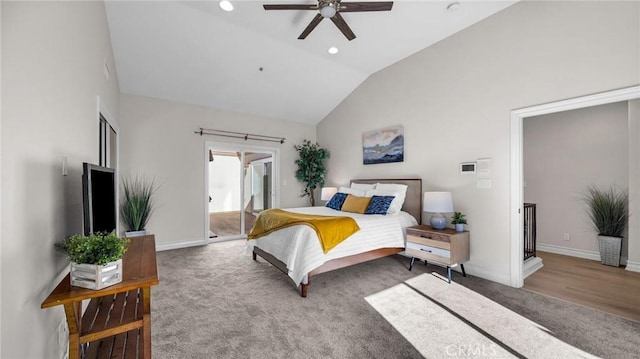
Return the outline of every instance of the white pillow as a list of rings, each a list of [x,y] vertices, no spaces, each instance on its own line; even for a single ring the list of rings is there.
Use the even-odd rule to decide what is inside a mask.
[[[404,195],[406,195],[406,193],[408,186],[403,184],[385,183],[377,183],[375,188],[378,189],[392,190],[400,193]]]
[[[340,187],[338,190],[339,193],[342,193],[351,194],[355,196],[362,197],[366,196],[366,191],[347,187]]]
[[[376,184],[372,184],[356,183],[351,183],[351,188],[354,189],[366,191],[375,189],[376,188]]]
[[[367,192],[367,196],[371,196],[375,195],[380,196],[393,196],[395,197],[391,203],[387,211],[387,214],[398,214],[401,210],[405,197],[402,193],[390,190],[383,189],[379,189],[375,189]]]
[[[405,201],[406,195],[407,190],[408,186],[403,184],[385,183],[377,183],[376,185],[376,189],[379,189],[387,191],[391,191],[396,192],[400,194],[396,199],[400,202],[400,208],[402,207]],[[394,204],[393,202],[392,205]]]

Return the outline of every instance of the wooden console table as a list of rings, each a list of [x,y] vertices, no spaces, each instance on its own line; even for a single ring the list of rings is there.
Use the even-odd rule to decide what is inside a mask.
[[[69,329],[69,359],[106,357],[133,358],[151,359],[151,346],[150,287],[159,283],[157,272],[155,240],[153,235],[131,238],[127,251],[123,256],[123,280],[119,283],[101,290],[91,290],[70,285],[70,274],[64,278],[42,304],[43,309],[63,304]],[[83,316],[82,312],[82,300],[91,299]]]

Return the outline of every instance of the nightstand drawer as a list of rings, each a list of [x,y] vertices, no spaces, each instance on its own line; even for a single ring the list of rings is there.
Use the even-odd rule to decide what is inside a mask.
[[[450,250],[451,244],[449,241],[435,240],[431,238],[426,235],[422,235],[416,236],[412,234],[408,234],[406,239],[407,243],[412,242],[418,244],[420,244],[431,247],[434,247],[446,250]]]
[[[450,241],[450,237],[449,235],[430,232],[427,232],[419,230],[408,228],[406,232],[407,236],[409,236],[437,241],[444,242],[448,242]]]
[[[448,250],[412,242],[407,241],[406,246],[406,253],[411,256],[434,261],[436,262],[448,264],[450,262],[451,252]]]

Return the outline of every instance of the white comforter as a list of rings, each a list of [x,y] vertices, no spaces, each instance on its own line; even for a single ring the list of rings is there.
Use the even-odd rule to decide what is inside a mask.
[[[267,252],[286,264],[289,271],[288,275],[297,285],[307,280],[306,274],[330,260],[381,248],[390,247],[404,247],[404,228],[418,224],[416,219],[405,211],[395,215],[368,215],[339,211],[326,207],[303,207],[286,209],[286,211],[308,214],[335,216],[348,216],[354,218],[358,223],[360,230],[345,240],[327,253],[324,253],[316,233],[310,226],[304,225],[291,226],[254,240],[248,240],[248,244],[251,250],[254,245]]]

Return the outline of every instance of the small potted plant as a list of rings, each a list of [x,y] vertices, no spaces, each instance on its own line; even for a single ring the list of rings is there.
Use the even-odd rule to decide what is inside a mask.
[[[56,248],[66,253],[71,261],[71,285],[85,288],[98,290],[112,285],[122,281],[122,256],[126,251],[129,240],[125,238],[119,238],[114,231],[110,233],[96,233],[88,235],[72,235],[60,243],[55,244]]]
[[[455,225],[455,230],[459,232],[465,231],[464,230],[464,225],[467,224],[467,221],[464,214],[460,212],[454,212],[451,223]]]
[[[157,188],[154,180],[136,176],[135,178],[124,178],[122,182],[122,197],[120,205],[120,214],[126,229],[125,237],[130,237],[144,235],[150,233],[145,229],[151,215],[155,211],[153,198]]]
[[[592,222],[594,228],[598,233],[598,241],[601,260],[602,264],[614,266],[619,266],[623,233],[627,226],[628,222],[628,196],[627,192],[618,190],[612,186],[607,190],[602,190],[595,187],[588,187],[588,193],[584,196],[588,206],[588,214]]]

